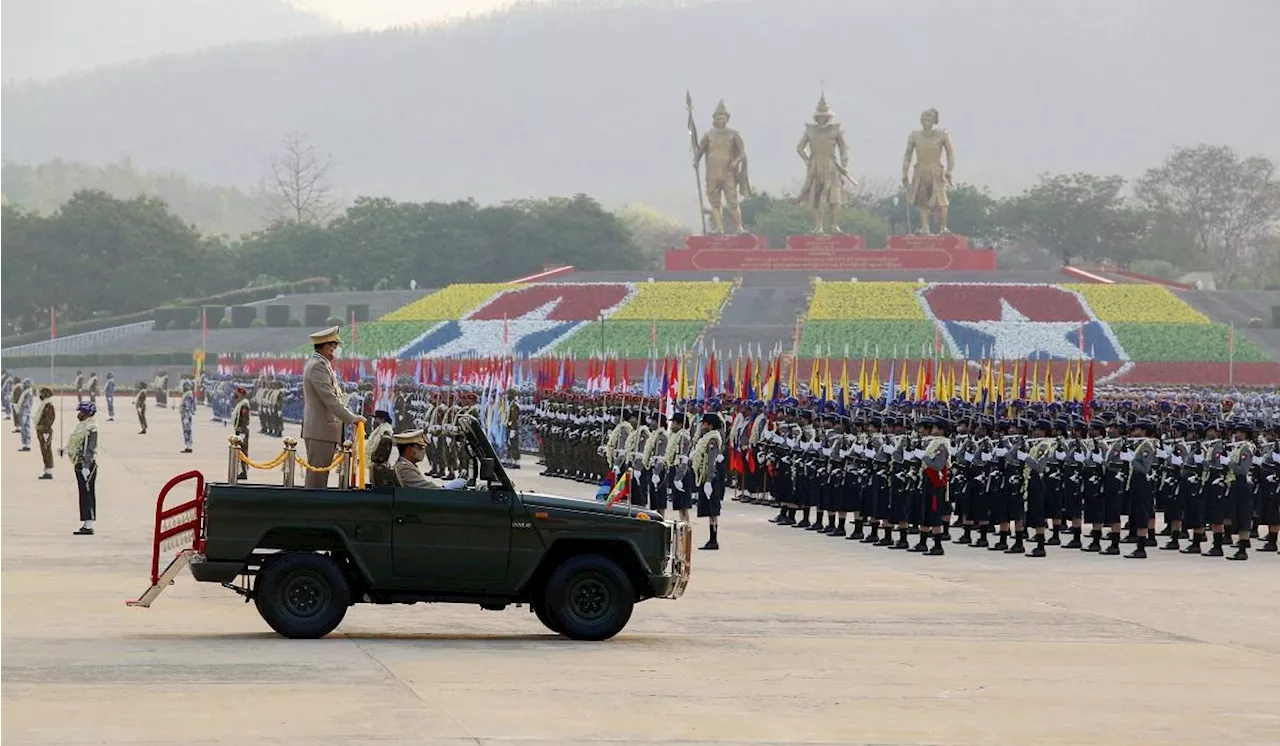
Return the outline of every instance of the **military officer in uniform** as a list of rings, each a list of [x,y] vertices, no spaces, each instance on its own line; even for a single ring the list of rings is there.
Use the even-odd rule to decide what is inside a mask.
[[[181,453],[193,453],[193,419],[195,414],[196,404],[193,382],[189,379],[183,379],[181,385],[182,395],[180,413],[184,447]]]
[[[315,352],[304,367],[303,377],[304,407],[302,437],[306,446],[306,461],[315,468],[328,467],[332,462],[341,438],[343,426],[355,422],[360,416],[350,411],[343,405],[340,388],[331,365],[337,349],[342,344],[337,326],[309,335]],[[329,472],[308,471],[304,482],[307,488],[327,488]]]
[[[135,395],[135,408],[141,428],[139,434],[146,434],[147,428],[146,414],[147,398],[147,383],[139,381],[138,389]]]
[[[53,393],[51,388],[44,386],[39,389],[40,400],[35,429],[43,460],[44,470],[39,479],[50,481],[53,477],[53,426],[56,415],[55,408],[52,398]]]
[[[703,415],[699,424],[700,433],[691,453],[694,483],[697,487],[697,516],[709,518],[709,540],[699,549],[708,550],[718,550],[718,524],[724,495],[726,470],[723,437],[721,432],[722,422],[718,414],[710,412]]]
[[[247,389],[241,385],[235,388],[235,402],[232,409],[231,420],[234,434],[240,437],[240,449],[244,456],[248,457],[250,418],[251,414],[250,405]],[[243,479],[247,478],[247,466],[241,463],[239,478]]]

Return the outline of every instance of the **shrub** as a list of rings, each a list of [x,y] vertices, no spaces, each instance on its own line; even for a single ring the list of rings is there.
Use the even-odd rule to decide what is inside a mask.
[[[289,318],[287,325],[289,327],[302,327],[302,320],[295,318]]]
[[[219,321],[218,326],[220,328],[232,328],[232,322],[230,318],[224,318]]]
[[[249,327],[254,328],[265,328],[266,325],[264,320],[255,318],[250,322]]]
[[[341,327],[343,325],[343,321],[336,317],[330,316],[325,320],[324,325],[327,327],[337,326]]]

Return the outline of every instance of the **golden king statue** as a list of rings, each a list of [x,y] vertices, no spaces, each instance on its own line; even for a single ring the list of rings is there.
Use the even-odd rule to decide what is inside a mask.
[[[949,133],[936,127],[940,118],[936,109],[930,108],[921,113],[922,129],[912,132],[909,136],[902,167],[902,184],[907,191],[907,203],[919,209],[921,234],[930,234],[929,223],[930,213],[936,208],[939,214],[938,233],[950,234],[947,223],[949,201],[947,191],[952,184],[952,173],[955,162],[954,151]],[[911,167],[913,153],[915,157],[914,171]],[[946,158],[945,167],[942,156],[945,152]]]
[[[722,99],[714,111],[712,129],[703,135],[694,154],[694,165],[696,169],[701,158],[706,157],[706,194],[709,201],[714,233],[724,234],[723,204],[727,202],[734,229],[737,233],[745,233],[738,196],[749,197],[752,193],[749,182],[744,141],[739,132],[727,127],[730,115]]]
[[[814,233],[825,233],[824,216],[829,213],[831,230],[839,234],[839,213],[844,197],[844,180],[848,179],[853,186],[857,185],[848,175],[848,148],[840,125],[834,121],[834,113],[828,106],[823,93],[813,116],[814,122],[806,125],[804,134],[797,147],[797,151],[807,168],[805,181],[797,201],[810,207],[814,220]]]

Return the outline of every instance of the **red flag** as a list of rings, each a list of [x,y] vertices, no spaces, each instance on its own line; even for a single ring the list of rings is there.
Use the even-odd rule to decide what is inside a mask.
[[[51,335],[51,339],[56,339],[56,311],[51,307],[51,329],[50,331]]]
[[[352,310],[350,323],[351,327],[352,342],[353,346],[359,343],[358,335],[358,331],[356,315]]]
[[[1086,421],[1090,421],[1092,413],[1091,408],[1094,392],[1094,362],[1091,358],[1084,400],[1083,416]]]
[[[1084,352],[1084,325],[1083,323],[1078,326],[1078,331],[1077,338],[1079,351],[1082,357]]]

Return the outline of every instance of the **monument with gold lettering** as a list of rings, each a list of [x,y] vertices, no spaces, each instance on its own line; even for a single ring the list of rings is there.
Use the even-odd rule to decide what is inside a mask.
[[[834,121],[834,113],[829,107],[823,93],[813,116],[815,122],[806,124],[804,134],[797,146],[797,151],[807,168],[805,181],[797,201],[808,206],[812,211],[814,219],[814,233],[825,233],[824,217],[829,216],[830,231],[840,233],[839,212],[844,198],[844,180],[849,180],[854,187],[858,184],[848,175],[848,148],[840,125]]]
[[[955,161],[953,146],[949,133],[937,127],[939,117],[936,109],[931,108],[922,112],[920,120],[923,129],[912,132],[909,136],[902,167],[902,183],[907,192],[907,203],[919,210],[920,220],[919,233],[930,234],[930,213],[936,209],[938,213],[938,233],[950,234],[947,223],[949,201],[947,191],[952,184],[952,173]],[[913,154],[915,158],[914,170],[912,166]],[[943,159],[944,152],[946,157],[944,166]]]
[[[738,196],[749,197],[752,193],[749,181],[745,145],[740,133],[727,127],[730,115],[722,99],[712,115],[713,126],[700,140],[694,154],[695,170],[701,158],[706,158],[706,194],[709,201],[714,233],[721,234],[725,232],[723,208],[727,202],[735,233],[745,233]]]

